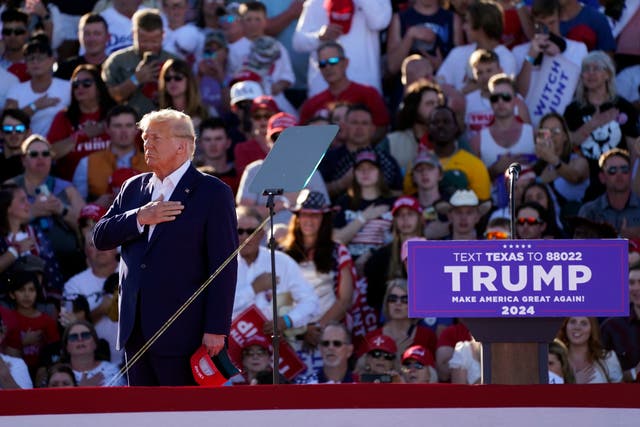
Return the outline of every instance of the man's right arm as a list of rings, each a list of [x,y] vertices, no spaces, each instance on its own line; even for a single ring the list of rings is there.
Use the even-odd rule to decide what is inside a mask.
[[[137,214],[140,209],[137,208],[122,212],[116,213],[112,213],[114,206],[112,206],[107,214],[96,224],[93,235],[94,242],[97,249],[102,250],[109,250],[117,247],[127,242],[136,239],[142,235],[138,227]]]

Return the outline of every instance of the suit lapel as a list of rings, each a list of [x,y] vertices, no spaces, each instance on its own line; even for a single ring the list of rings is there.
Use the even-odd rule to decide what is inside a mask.
[[[178,183],[171,196],[169,201],[179,201],[186,207],[188,199],[192,194],[198,183],[198,178],[202,175],[191,164],[185,173]],[[167,227],[171,226],[172,222],[163,223],[157,224],[151,236],[151,238],[147,246],[147,250],[151,247]],[[184,215],[184,211],[181,215]]]

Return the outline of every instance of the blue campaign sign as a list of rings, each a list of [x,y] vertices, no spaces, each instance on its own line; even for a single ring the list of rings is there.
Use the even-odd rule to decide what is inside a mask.
[[[409,317],[508,317],[627,316],[629,308],[628,297],[628,241],[623,239],[594,240],[498,240],[476,241],[410,241],[408,247]]]

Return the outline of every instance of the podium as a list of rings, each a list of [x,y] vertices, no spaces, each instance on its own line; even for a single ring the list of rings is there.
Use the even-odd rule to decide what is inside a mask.
[[[548,343],[553,340],[564,316],[628,316],[628,242],[623,239],[605,239],[601,240],[501,240],[479,241],[413,241],[408,244],[409,316],[413,318],[428,317],[460,317],[476,339],[482,343],[482,383],[487,384],[539,384],[548,382]]]

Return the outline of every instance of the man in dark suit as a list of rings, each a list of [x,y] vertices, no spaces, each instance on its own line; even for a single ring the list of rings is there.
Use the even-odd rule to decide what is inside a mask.
[[[104,250],[121,246],[119,321],[118,345],[124,347],[128,361],[238,246],[237,228],[233,195],[229,187],[216,178],[201,174],[191,164],[195,146],[195,132],[190,118],[182,113],[167,109],[146,114],[139,124],[144,142],[145,160],[153,172],[136,176],[126,181],[108,212],[95,227],[94,239],[97,249]],[[230,327],[235,290],[237,263],[235,258],[128,372],[130,385],[195,385],[190,368],[190,356],[203,343],[212,357],[222,350]]]

